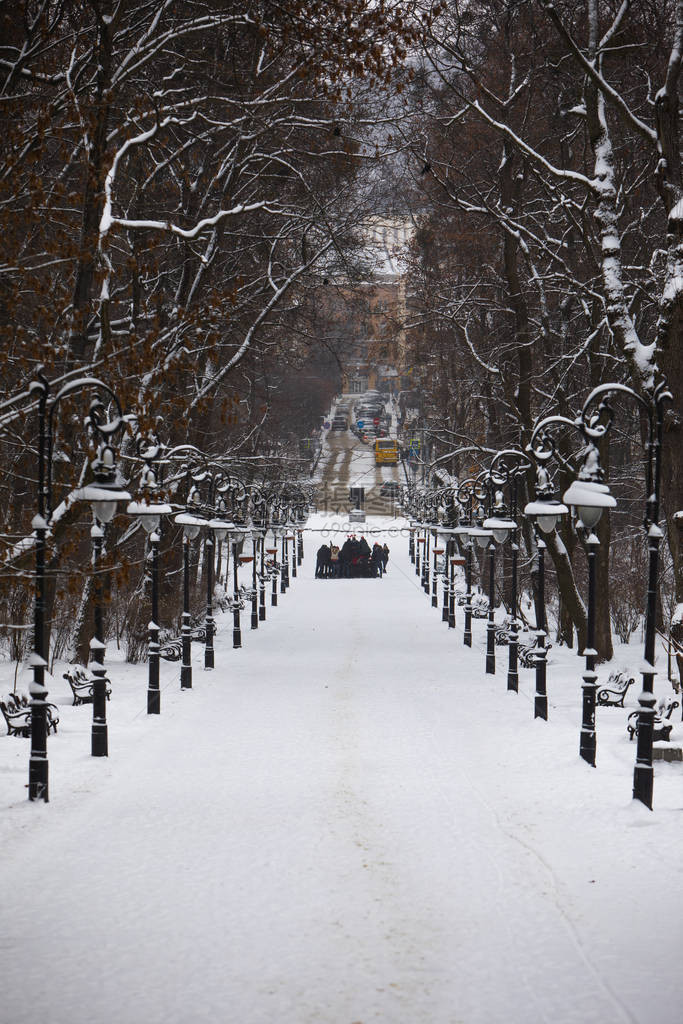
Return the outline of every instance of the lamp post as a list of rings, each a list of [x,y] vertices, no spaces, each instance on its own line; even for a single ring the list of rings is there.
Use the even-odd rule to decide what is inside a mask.
[[[555,500],[549,474],[542,466],[538,466],[536,476],[536,489],[535,500],[525,506],[524,515],[531,519],[534,529],[538,561],[536,607],[536,638],[534,664],[535,670],[535,684],[534,717],[548,720],[547,684],[547,650],[546,646],[547,624],[545,605],[545,567],[544,560],[546,545],[542,535],[552,533],[559,518],[569,513],[566,505]]]
[[[654,389],[651,395],[644,397],[625,385],[609,383],[595,387],[584,403],[580,417],[583,432],[591,442],[607,436],[613,421],[612,398],[618,395],[634,400],[645,415],[648,426],[645,459],[645,509],[644,524],[648,547],[648,584],[645,613],[643,673],[643,688],[639,698],[636,760],[633,779],[633,797],[652,810],[653,802],[653,728],[655,713],[654,674],[659,547],[662,536],[659,522],[661,459],[664,407],[673,398],[663,380]],[[582,521],[589,529],[596,523],[595,510],[607,507],[605,488],[598,481],[602,478],[593,461],[589,469],[593,469],[593,476],[580,476],[564,495],[564,502],[576,504]]]
[[[188,482],[188,490],[185,510],[175,516],[175,523],[183,527],[183,606],[181,632],[181,647],[182,655],[180,679],[181,690],[192,688],[192,676],[191,653],[192,635],[190,601],[190,562],[191,542],[197,538],[202,528],[208,525],[205,517],[200,514],[202,510],[202,500],[199,487],[205,480],[210,479],[207,456],[194,445],[186,444],[179,445],[164,453],[163,463],[167,464],[183,459],[182,468]],[[205,638],[207,633],[205,625]]]
[[[438,607],[438,574],[439,558],[444,554],[444,549],[436,546],[438,542],[435,540],[432,552],[433,558],[432,577],[431,600],[431,607],[436,608]]]
[[[597,677],[595,666],[598,654],[595,644],[596,559],[600,541],[593,531],[604,509],[614,507],[616,503],[607,486],[601,483],[604,473],[600,465],[599,454],[594,442],[602,434],[596,433],[582,414],[574,420],[561,416],[550,416],[543,419],[535,426],[528,446],[539,462],[546,462],[555,452],[555,446],[549,431],[556,426],[571,427],[579,430],[586,445],[584,461],[577,478],[562,497],[564,503],[575,508],[578,518],[575,528],[584,532],[588,566],[588,593],[586,643],[584,651],[585,661],[582,688],[582,719],[579,750],[580,756],[593,767],[596,762],[596,742],[595,713]]]
[[[485,670],[487,674],[495,674],[495,624],[494,620],[495,600],[495,542],[492,535],[488,542],[487,549],[489,561],[489,595],[488,609],[486,665]],[[477,543],[479,543],[479,538],[477,537]]]
[[[148,675],[147,714],[160,714],[159,656],[159,590],[158,567],[160,536],[158,531],[161,521],[161,516],[172,512],[170,505],[158,500],[159,485],[155,466],[161,455],[161,446],[155,441],[151,442],[141,437],[138,441],[138,451],[146,466],[141,476],[142,500],[130,502],[126,509],[129,515],[137,516],[148,537],[149,549],[146,562],[149,566],[151,583],[151,619],[148,626]]]
[[[251,531],[252,547],[252,582],[251,605],[251,630],[258,629],[259,623],[258,588],[257,572],[258,566],[257,561],[257,557],[263,534],[263,530],[256,524],[252,521]]]
[[[281,541],[281,559],[280,582],[280,593],[285,594],[289,586],[289,560],[287,540],[287,519],[286,511],[283,515],[283,524],[279,529],[279,533]]]
[[[208,529],[205,544],[205,557],[207,573],[206,610],[205,632],[206,632],[204,666],[205,670],[212,670],[215,666],[215,653],[213,640],[216,631],[213,613],[215,546],[216,541],[221,543],[232,529],[232,523],[225,518],[226,512],[226,506],[223,496],[215,497],[217,485],[225,479],[223,473],[218,473],[211,478],[210,503],[214,505],[217,515],[206,523]]]
[[[273,567],[271,573],[271,607],[277,607],[278,603],[278,585],[279,571],[276,567],[278,554],[278,539],[280,535],[279,518],[279,512],[276,506],[275,502],[273,502],[271,514],[271,530],[273,537],[273,547],[266,549],[266,553],[271,556],[273,563]]]
[[[191,543],[199,534],[201,528],[206,522],[194,514],[190,509],[197,509],[200,503],[200,497],[197,489],[194,485],[189,492],[187,503],[188,511],[176,515],[175,522],[183,527],[183,605],[181,635],[182,649],[182,657],[180,683],[182,689],[188,689],[192,687],[192,676],[191,653],[192,634],[190,604],[190,553]]]
[[[454,571],[454,566],[451,566],[451,560],[453,544],[452,529],[447,526],[443,526],[440,531],[441,539],[440,544],[443,548],[442,579],[442,622],[449,624],[451,586],[453,581]]]
[[[471,531],[473,527],[472,519],[473,515],[473,504],[476,485],[474,479],[468,478],[458,484],[455,491],[459,512],[459,519],[465,518],[466,522],[459,522],[453,530],[453,535],[459,539],[465,548],[465,583],[464,624],[463,645],[472,648],[472,630],[471,625],[472,611],[472,542]],[[455,595],[453,582],[453,610],[452,619],[455,626]]]
[[[297,526],[297,557],[299,566],[303,563],[304,551],[303,532],[308,520],[307,502],[303,501],[296,509]]]
[[[258,574],[259,597],[258,602],[258,622],[266,620],[266,582],[265,545],[268,526],[268,501],[266,495],[257,488],[254,488],[252,497],[255,520],[255,535],[258,539],[258,547],[260,560]]]
[[[92,463],[94,482],[76,491],[76,496],[91,503],[94,515],[91,537],[93,548],[94,597],[93,605],[94,635],[90,642],[90,669],[92,676],[93,714],[91,734],[91,756],[108,756],[108,730],[106,716],[106,690],[108,681],[104,667],[105,639],[101,573],[101,561],[106,524],[111,521],[116,511],[118,501],[130,500],[130,494],[120,488],[114,450],[107,444],[100,444],[95,458]],[[103,406],[98,400],[92,403],[87,423],[93,433],[97,434]]]
[[[584,653],[586,663],[583,679],[583,715],[580,745],[580,756],[594,767],[596,756],[595,706],[597,678],[595,667],[598,654],[595,644],[596,561],[600,542],[593,529],[597,524],[604,509],[616,506],[616,501],[609,493],[607,486],[600,483],[603,473],[599,461],[597,449],[591,445],[578,478],[564,493],[562,501],[575,508],[579,520],[576,526],[585,530],[588,567],[588,597],[586,646]]]
[[[265,524],[261,534],[259,546],[260,552],[259,579],[259,621],[266,621],[266,580],[267,576],[266,571],[266,551],[265,547],[266,539],[267,527]]]
[[[95,390],[99,393],[91,403],[86,425],[97,449],[92,465],[95,483],[75,491],[74,497],[91,501],[96,519],[104,524],[111,519],[119,501],[131,497],[120,485],[114,452],[108,441],[124,429],[122,409],[112,389],[99,379],[84,377],[66,383],[55,394],[41,367],[27,390],[0,407],[0,412],[22,400],[38,401],[38,479],[37,512],[31,523],[35,538],[35,582],[33,651],[28,661],[34,673],[30,686],[31,736],[28,791],[28,799],[49,802],[49,767],[47,753],[47,690],[44,679],[48,656],[45,623],[46,566],[47,538],[52,519],[52,460],[56,413],[63,400],[85,390]],[[103,626],[98,572],[102,536],[98,526],[93,535],[96,604],[95,635],[92,645],[94,700],[91,740],[93,756],[107,756],[106,701],[106,678],[103,666],[104,649]],[[103,422],[104,406],[99,394],[103,394],[116,405],[114,420]]]
[[[415,540],[416,524],[412,519],[409,525],[409,555],[411,563],[415,564],[416,550]]]
[[[518,609],[517,576],[518,562],[517,525],[517,478],[531,468],[531,464],[522,451],[510,448],[497,453],[492,460],[490,470],[494,484],[499,483],[508,487],[510,496],[509,516],[501,500],[493,510],[495,514],[484,521],[484,527],[491,529],[495,540],[503,544],[508,538],[511,542],[511,589],[510,630],[508,647],[509,659],[507,683],[507,690],[518,692]]]
[[[427,518],[424,528],[425,532],[425,541],[423,551],[421,585],[424,592],[429,597],[430,589],[429,582],[430,564],[431,532],[429,519]]]
[[[482,550],[486,550],[488,554],[488,609],[486,659],[486,674],[495,674],[495,631],[494,614],[495,592],[495,545],[493,535],[491,531],[482,526],[487,515],[481,502],[484,498],[490,505],[490,490],[491,482],[486,470],[477,478],[473,496],[480,502],[473,514],[477,524],[468,530],[469,535]]]
[[[244,540],[245,534],[239,524],[235,524],[231,531],[231,535],[233,558],[233,648],[241,648],[242,644],[241,635],[240,612],[240,600],[238,568],[239,563],[238,546]]]
[[[291,546],[291,579],[297,578],[297,546],[296,525],[293,512],[290,508],[287,524],[287,539]]]

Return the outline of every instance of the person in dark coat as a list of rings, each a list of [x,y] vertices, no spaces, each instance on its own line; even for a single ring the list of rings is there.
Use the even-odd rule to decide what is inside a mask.
[[[340,572],[340,577],[349,578],[351,573],[352,551],[351,538],[348,537],[342,546],[339,554]]]
[[[330,549],[328,545],[324,544],[317,550],[316,561],[316,567],[315,578],[327,578],[330,573]]]
[[[383,549],[379,543],[375,542],[373,546],[370,558],[370,562],[371,576],[374,578],[378,576],[381,578],[383,573]]]
[[[383,564],[383,572],[386,573],[387,569],[387,564],[389,556],[389,549],[386,543],[382,547],[383,556],[382,560]]]
[[[359,552],[360,556],[365,558],[369,558],[371,554],[370,548],[364,536],[362,536],[359,542]]]

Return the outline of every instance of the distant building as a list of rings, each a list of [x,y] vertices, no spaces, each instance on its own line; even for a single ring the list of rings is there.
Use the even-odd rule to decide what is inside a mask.
[[[342,391],[349,393],[360,393],[371,388],[396,395],[410,385],[410,369],[407,365],[405,331],[406,315],[405,254],[413,232],[412,222],[373,218],[364,227],[368,244],[364,255],[372,268],[371,275],[366,282],[343,289],[345,301],[346,336],[340,350],[342,366]]]

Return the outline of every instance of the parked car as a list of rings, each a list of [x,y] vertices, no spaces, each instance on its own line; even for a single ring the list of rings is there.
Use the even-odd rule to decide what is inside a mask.
[[[380,495],[383,497],[398,497],[400,490],[400,485],[397,481],[391,480],[383,482],[380,488]]]
[[[346,416],[335,416],[332,421],[330,429],[335,431],[348,429],[348,421]]]

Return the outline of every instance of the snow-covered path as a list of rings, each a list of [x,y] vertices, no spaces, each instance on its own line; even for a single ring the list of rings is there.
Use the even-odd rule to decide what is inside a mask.
[[[20,800],[18,778],[27,768],[25,741],[15,742],[17,761],[3,762],[3,956],[0,1018],[8,1024],[143,1024],[227,1021],[237,1024],[506,1024],[679,1021],[683,1000],[679,966],[683,881],[680,860],[682,794],[675,765],[662,766],[654,815],[628,799],[633,746],[607,732],[596,770],[578,760],[575,707],[553,702],[551,723],[532,721],[528,672],[519,696],[506,694],[504,664],[495,678],[485,676],[479,643],[469,652],[429,606],[407,558],[405,538],[384,534],[393,552],[385,580],[318,581],[312,578],[319,536],[308,534],[305,565],[265,624],[233,652],[228,617],[216,642],[216,671],[205,674],[197,651],[193,691],[179,692],[176,667],[165,665],[161,717],[144,715],[144,667],[122,667],[110,712],[110,758],[96,761],[87,755],[88,709],[64,709],[60,734],[50,741],[51,804],[36,806]]]

